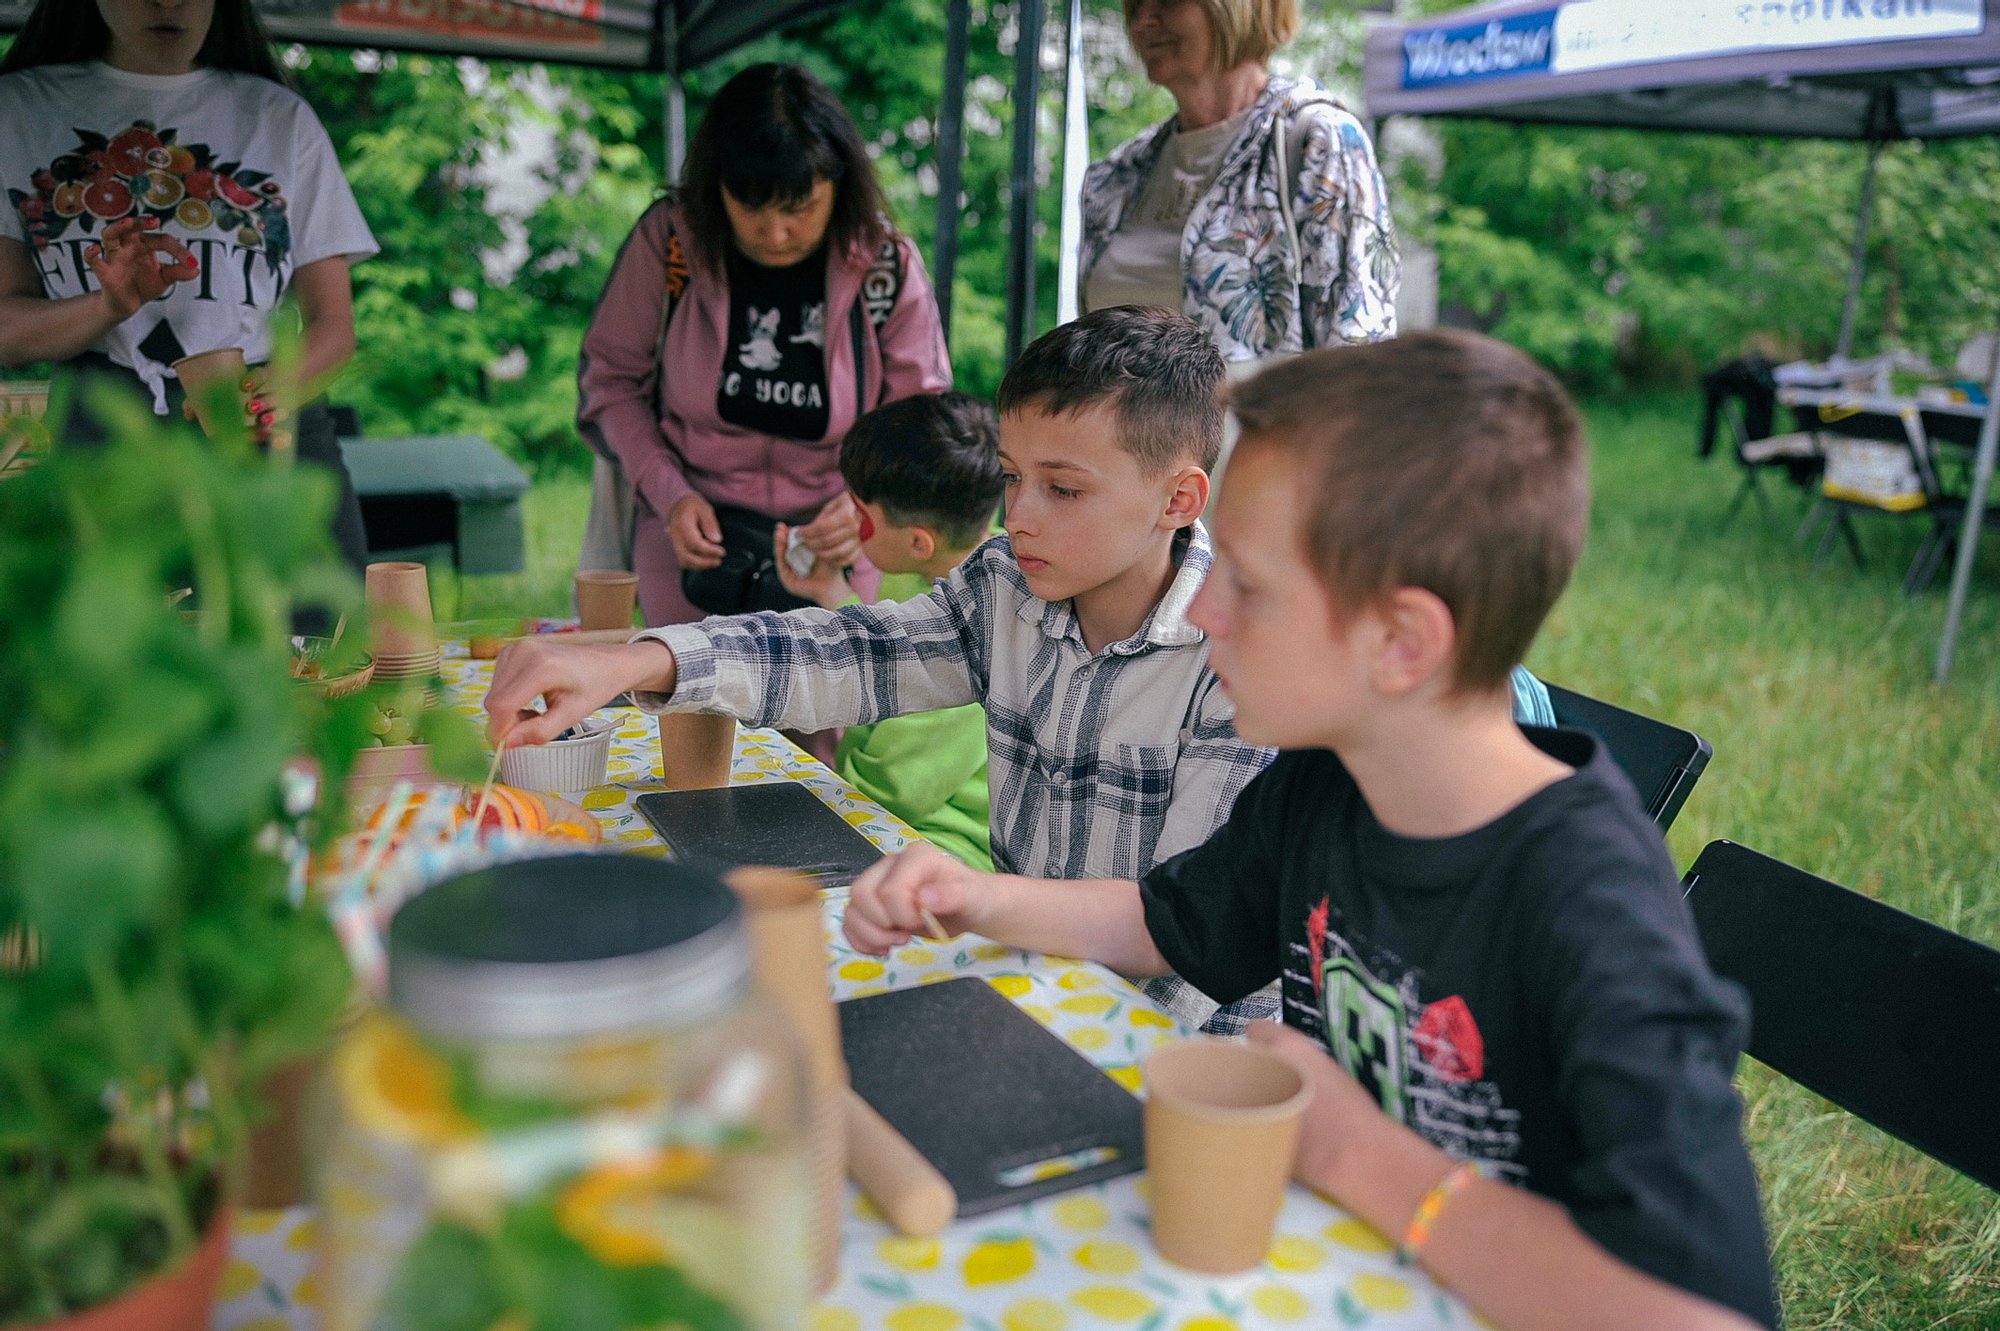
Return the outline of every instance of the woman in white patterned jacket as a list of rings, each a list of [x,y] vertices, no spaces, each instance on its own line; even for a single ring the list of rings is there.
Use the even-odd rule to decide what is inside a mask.
[[[1399,265],[1386,189],[1367,133],[1357,118],[1314,82],[1273,76],[1267,61],[1299,28],[1297,0],[1125,0],[1126,29],[1149,80],[1174,94],[1178,114],[1120,146],[1088,170],[1084,186],[1080,300],[1085,311],[1125,303],[1179,309],[1203,327],[1229,362],[1247,361],[1306,348],[1381,340],[1394,334]]]

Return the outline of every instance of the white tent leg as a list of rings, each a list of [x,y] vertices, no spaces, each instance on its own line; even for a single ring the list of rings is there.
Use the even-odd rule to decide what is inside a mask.
[[[2000,356],[1996,356],[1987,391],[1988,406],[1978,441],[1972,485],[1958,545],[1944,627],[1935,666],[1934,679],[1943,684],[1949,677],[1979,540],[1984,528],[1985,512],[2000,443]]]
[[[1061,172],[1060,248],[1056,321],[1059,325],[1074,320],[1080,314],[1079,269],[1081,241],[1081,198],[1083,179],[1089,156],[1085,79],[1082,50],[1082,0],[1068,0],[1066,26],[1064,141]]]

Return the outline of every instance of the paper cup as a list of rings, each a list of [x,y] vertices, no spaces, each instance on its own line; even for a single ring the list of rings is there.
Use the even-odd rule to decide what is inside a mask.
[[[1160,1253],[1175,1265],[1206,1274],[1231,1274],[1257,1267],[1268,1250],[1290,1175],[1301,1120],[1311,1092],[1300,1073],[1279,1055],[1245,1044],[1199,1038],[1172,1044],[1147,1057],[1142,1070],[1148,1097],[1143,1118],[1154,1242]]]
[[[396,677],[396,667],[403,662],[419,662],[437,657],[438,645],[428,585],[427,569],[422,563],[394,561],[367,564],[365,575],[365,601],[370,614],[372,642],[380,676]]]
[[[206,433],[213,437],[220,428],[248,429],[243,407],[247,401],[243,388],[248,369],[243,350],[237,347],[225,347],[182,358],[174,362],[172,367],[195,411],[197,419]],[[214,414],[225,401],[217,385],[227,385],[229,393],[227,401],[234,404],[236,415],[233,422],[215,419]]]
[[[576,573],[574,587],[581,628],[586,631],[596,630],[631,629],[636,605],[637,573],[615,570],[583,570]]]
[[[813,1203],[814,1289],[822,1295],[836,1283],[841,1243],[842,1207],[847,1171],[847,1116],[848,1072],[842,1052],[838,1017],[832,997],[822,909],[813,880],[793,871],[751,865],[731,871],[724,879],[744,903],[756,984],[785,1017],[806,1057],[809,1107],[808,1154]]]
[[[659,716],[662,779],[669,789],[704,789],[726,786],[729,782],[734,749],[735,723],[733,717],[691,713],[664,713]]]

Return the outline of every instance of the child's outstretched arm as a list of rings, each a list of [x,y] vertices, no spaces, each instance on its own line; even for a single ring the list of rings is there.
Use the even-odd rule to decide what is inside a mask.
[[[1729,1309],[1650,1276],[1611,1255],[1578,1227],[1560,1204],[1503,1183],[1478,1178],[1453,1191],[1433,1219],[1419,1253],[1424,1268],[1500,1327],[1544,1331],[1757,1331],[1758,1324]],[[1393,1240],[1405,1237],[1420,1206],[1454,1167],[1452,1158],[1382,1112],[1375,1100],[1306,1035],[1275,1023],[1256,1023],[1248,1038],[1278,1052],[1300,1069],[1313,1089],[1295,1160],[1295,1178],[1327,1195]]]
[[[880,956],[930,931],[926,911],[951,931],[969,931],[1024,950],[1092,959],[1128,976],[1157,976],[1170,972],[1146,927],[1137,883],[1123,880],[1050,880],[975,871],[933,847],[920,844],[871,867],[855,881],[842,926],[849,942],[859,951]]]

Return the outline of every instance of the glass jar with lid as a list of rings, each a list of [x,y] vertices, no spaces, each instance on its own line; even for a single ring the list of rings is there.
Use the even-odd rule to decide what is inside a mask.
[[[799,1059],[783,1021],[752,991],[750,949],[738,900],[718,879],[686,866],[628,857],[573,856],[498,865],[442,883],[404,905],[389,927],[390,1002],[364,1018],[334,1053],[319,1194],[322,1204],[321,1301],[326,1331],[536,1331],[676,1327],[699,1331],[759,1331],[803,1325],[810,1277],[804,1099]]]

